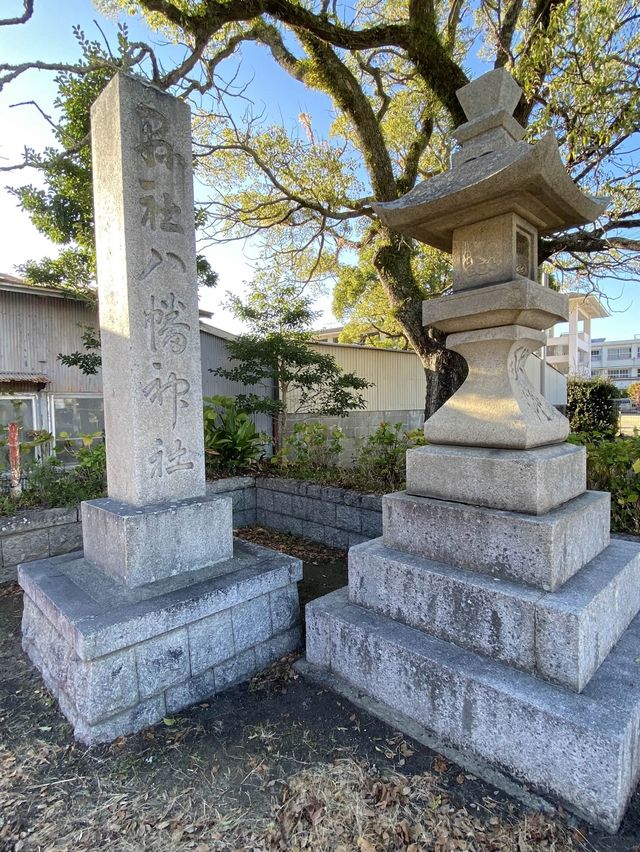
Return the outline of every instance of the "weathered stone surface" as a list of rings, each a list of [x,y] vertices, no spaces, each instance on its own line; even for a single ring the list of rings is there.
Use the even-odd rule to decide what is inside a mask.
[[[135,652],[140,694],[143,698],[162,692],[167,688],[184,680],[190,676],[189,661],[189,647],[187,631],[185,627],[135,646]]]
[[[349,553],[349,599],[353,603],[382,614],[437,637],[532,672],[535,667],[535,606],[543,592],[509,582],[458,569],[430,560],[402,553],[384,546],[380,538],[352,548]]]
[[[406,489],[408,494],[532,514],[543,514],[583,493],[586,488],[586,453],[584,447],[566,443],[523,451],[434,445],[410,449],[407,453]]]
[[[489,286],[514,280],[520,275],[535,282],[537,275],[537,232],[526,220],[512,213],[503,214],[455,229],[453,233],[452,250],[453,267],[452,278],[454,292]],[[527,256],[523,258],[517,249],[521,240],[525,241]],[[500,324],[494,321],[490,327]],[[549,326],[555,321],[550,318]]]
[[[74,707],[74,715],[83,717],[88,724],[93,724],[104,718],[136,705],[139,700],[138,686],[134,652],[130,648],[99,659],[87,662],[80,659],[73,648],[29,598],[25,595],[22,626],[24,649],[42,672],[46,672],[45,682],[57,698],[61,692]]]
[[[269,594],[269,599],[271,614],[271,621],[273,633],[277,633],[288,630],[299,623],[300,619],[300,611],[297,586],[293,584],[275,590]]]
[[[214,614],[189,625],[188,630],[191,671],[192,675],[198,675],[217,664],[233,656],[235,650],[231,614],[231,608]]]
[[[74,727],[74,737],[81,742],[90,745],[111,742],[119,737],[137,732],[158,722],[166,716],[166,708],[164,694],[159,694],[141,701],[134,707],[94,724],[89,723],[81,717],[77,717],[72,723]],[[62,712],[71,722],[73,711],[73,707],[65,703],[65,697],[61,695],[58,699]]]
[[[543,515],[537,516],[407,495],[405,491],[383,497],[383,539],[387,546],[448,564],[554,591],[605,548],[609,542],[610,510],[610,494],[603,492],[588,492]]]
[[[640,618],[636,619],[581,695],[571,692],[348,603],[345,589],[307,605],[307,621],[316,624],[316,634],[331,638],[307,646],[307,662],[332,671],[352,685],[397,710],[449,742],[497,765],[522,781],[560,799],[571,810],[608,831],[616,831],[638,777],[640,752],[637,748],[638,719],[640,715],[640,687],[635,660],[640,639]]]
[[[128,586],[139,586],[185,572],[192,572],[217,562],[230,558],[233,552],[232,507],[230,497],[196,498],[136,508],[109,498],[84,502],[82,508],[84,550],[85,558],[110,576]]]
[[[18,533],[39,529],[44,529],[59,524],[68,524],[78,522],[78,512],[77,507],[63,508],[57,508],[25,511],[13,516],[0,518],[0,538]]]
[[[627,627],[640,610],[640,543],[613,539],[606,549],[572,578],[555,594],[546,595],[536,604],[536,670],[541,676],[580,692],[585,687]]]
[[[438,444],[524,449],[563,442],[569,433],[569,422],[534,389],[527,376],[524,365],[527,357],[545,342],[546,336],[541,332],[519,326],[505,326],[459,333],[447,336],[447,348],[457,352],[467,361],[469,369],[467,379],[455,394],[425,422],[424,433],[428,442]]]
[[[200,347],[196,273],[190,109],[187,104],[135,78],[117,73],[92,106],[91,119],[96,248],[107,454],[108,493],[111,498],[137,507],[174,500],[204,496],[205,490]]]
[[[336,507],[336,523],[338,527],[352,532],[361,533],[361,512],[359,508],[347,505],[342,505],[338,504]]]
[[[385,547],[380,539],[351,549],[349,556],[349,597],[350,601],[444,640],[530,672],[575,691],[581,691],[640,609],[640,544],[613,540],[609,546],[557,591],[550,593],[453,567]]]
[[[106,742],[160,720],[168,712],[174,712],[245,679],[299,645],[300,631],[296,582],[303,574],[299,560],[244,542],[238,543],[235,558],[187,576],[181,575],[148,586],[126,589],[89,564],[77,554],[44,560],[19,568],[24,590],[23,645],[82,742]],[[238,650],[233,640],[233,624],[238,632]],[[272,609],[277,626],[272,627]]]
[[[3,563],[6,567],[16,565],[22,562],[40,559],[49,556],[49,542],[47,532],[36,529],[31,531],[9,536],[1,540]]]
[[[180,575],[149,586],[127,589],[104,575],[77,555],[57,557],[19,566],[19,581],[25,592],[73,647],[82,659],[92,659],[164,634],[296,581],[302,578],[302,565],[299,560],[246,542],[235,542],[235,557],[191,575]]]
[[[257,670],[262,670],[270,665],[281,657],[298,649],[302,642],[302,627],[298,624],[288,630],[275,636],[271,639],[255,647],[256,661]]]
[[[82,531],[82,527],[80,523],[76,522],[70,524],[58,525],[51,527],[48,532],[49,540],[49,555],[54,556],[69,553],[82,548],[83,544]]]
[[[165,693],[166,709],[168,713],[175,713],[195,703],[205,700],[214,695],[215,691],[213,669],[210,669],[175,686],[168,688]]]
[[[240,652],[269,638],[273,632],[271,624],[271,614],[269,602],[269,595],[266,594],[235,606],[231,612],[233,627],[233,635],[236,652]]]
[[[255,649],[252,647],[238,654],[231,659],[219,665],[214,668],[214,675],[216,692],[220,692],[237,684],[251,677],[258,670]]]
[[[568,320],[568,296],[526,279],[520,279],[476,289],[463,290],[444,297],[423,302],[423,324],[450,333],[502,326],[517,325],[542,331],[557,322]]]

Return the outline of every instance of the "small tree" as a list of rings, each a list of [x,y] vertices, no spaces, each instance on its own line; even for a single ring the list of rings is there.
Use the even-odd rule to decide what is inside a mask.
[[[635,382],[628,386],[627,390],[627,394],[632,403],[636,408],[640,408],[640,382]]]
[[[586,434],[593,440],[612,440],[618,432],[618,411],[615,401],[617,397],[617,390],[614,384],[604,379],[588,379],[570,378],[567,385],[567,416],[570,422],[572,432]]]
[[[372,384],[352,373],[345,373],[331,356],[317,352],[309,346],[314,337],[309,327],[316,315],[310,309],[310,299],[301,295],[294,285],[280,285],[275,282],[262,282],[245,303],[236,297],[231,297],[229,304],[236,317],[249,324],[249,331],[226,344],[232,366],[211,371],[225,378],[248,385],[263,385],[267,395],[252,393],[237,396],[238,404],[247,411],[268,413],[272,416],[274,449],[278,451],[286,431],[288,414],[303,411],[308,414],[344,417],[348,411],[366,407],[363,396],[358,392]]]

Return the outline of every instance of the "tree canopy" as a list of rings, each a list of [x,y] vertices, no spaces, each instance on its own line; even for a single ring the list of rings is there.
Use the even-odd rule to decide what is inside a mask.
[[[232,381],[261,386],[266,393],[245,393],[236,398],[237,405],[246,411],[267,413],[272,416],[274,449],[278,451],[287,432],[287,416],[302,411],[309,414],[343,417],[350,411],[365,408],[365,403],[361,391],[371,384],[352,373],[345,373],[331,355],[316,351],[312,346],[314,336],[310,326],[315,316],[310,299],[294,284],[283,285],[280,281],[270,280],[267,274],[245,302],[233,295],[230,306],[236,315],[248,324],[249,332],[225,342],[231,366],[213,371]]]
[[[338,0],[99,0],[102,11],[124,10],[145,16],[150,26],[184,47],[182,61],[166,71],[148,44],[122,45],[120,64],[148,75],[155,84],[195,100],[194,133],[199,176],[210,185],[210,198],[203,206],[203,225],[214,240],[256,238],[262,247],[264,263],[277,265],[283,256],[293,260],[300,280],[335,280],[335,306],[354,334],[369,322],[407,341],[424,361],[427,383],[426,413],[431,413],[455,390],[465,371],[460,358],[444,349],[441,337],[422,328],[421,301],[441,293],[449,284],[448,259],[384,227],[373,211],[371,202],[397,199],[417,183],[449,167],[452,129],[465,119],[454,92],[484,68],[507,67],[524,90],[515,114],[531,140],[549,126],[556,132],[569,173],[585,191],[611,197],[608,212],[592,225],[540,239],[539,257],[592,283],[605,275],[638,276],[640,201],[634,134],[640,125],[640,12],[632,0]],[[260,45],[290,78],[329,97],[333,118],[329,133],[320,133],[314,115],[300,114],[297,128],[267,121],[259,104],[252,102],[250,73],[243,73],[243,49],[248,43]],[[0,65],[0,83],[7,83],[31,67],[48,67],[82,79],[114,68],[115,60],[102,54],[73,67],[30,62],[20,66]],[[27,0],[24,16],[3,23],[16,25],[36,12]]]

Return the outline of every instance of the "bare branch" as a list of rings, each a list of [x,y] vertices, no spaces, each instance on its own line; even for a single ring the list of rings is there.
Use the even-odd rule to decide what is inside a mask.
[[[4,26],[24,24],[32,17],[34,9],[34,0],[24,0],[23,4],[24,8],[24,11],[22,15],[18,17],[4,19],[0,19],[0,26]]]

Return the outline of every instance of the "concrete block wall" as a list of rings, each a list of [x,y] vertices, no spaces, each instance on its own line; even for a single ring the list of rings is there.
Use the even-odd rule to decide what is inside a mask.
[[[17,575],[16,566],[20,563],[64,554],[82,548],[82,531],[78,507],[26,510],[11,517],[0,517],[0,583],[15,581]]]
[[[207,482],[207,495],[231,496],[233,508],[233,525],[236,529],[255,524],[303,537],[338,548],[347,548],[382,534],[381,496],[362,493],[332,486],[324,486],[300,480],[272,477],[238,476]],[[0,519],[0,583],[16,581],[18,563],[69,553],[82,548],[82,529],[79,507],[27,511],[15,516]]]
[[[252,476],[236,476],[206,482],[206,491],[208,496],[228,496],[232,497],[233,521],[233,528],[239,528],[257,523],[256,508],[257,503],[256,496],[256,478]]]
[[[257,523],[262,526],[304,537],[338,548],[347,548],[382,534],[382,523],[381,496],[362,493],[332,486],[326,486],[295,479],[259,477],[256,482],[257,498]]]
[[[350,412],[344,417],[327,417],[313,416],[303,413],[288,415],[288,431],[292,430],[294,424],[298,422],[319,422],[331,427],[337,426],[341,428],[344,436],[339,463],[344,466],[351,465],[360,447],[368,437],[374,433],[383,421],[393,425],[400,422],[406,431],[423,428],[424,422],[424,409],[408,409],[406,410],[386,410],[354,411]]]

